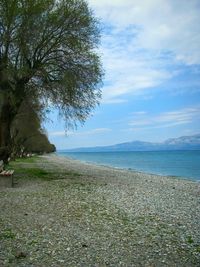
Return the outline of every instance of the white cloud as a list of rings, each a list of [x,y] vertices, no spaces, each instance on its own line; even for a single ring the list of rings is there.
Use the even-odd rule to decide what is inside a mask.
[[[50,131],[49,136],[53,137],[70,136],[81,136],[96,135],[104,133],[109,132],[112,130],[108,128],[95,128],[97,129],[88,130],[90,131],[76,132],[70,131],[64,132],[66,131],[59,131],[51,132]]]
[[[199,14],[200,8],[200,4],[198,0],[139,0],[118,0],[112,1],[100,0],[89,0],[89,2],[96,12],[98,16],[107,22],[113,24],[119,30],[128,26],[130,31],[134,27],[138,27],[140,30],[138,38],[138,46],[149,49],[164,50],[170,51],[174,53],[177,60],[180,60],[187,64],[200,64],[200,52],[199,48],[200,40],[200,18]]]
[[[198,119],[199,117],[200,111],[200,107],[195,107],[197,108],[186,108],[179,110],[172,111],[160,113],[161,114],[156,115],[144,113],[139,114],[134,114],[132,119],[128,126],[132,126],[131,130],[140,130],[145,129],[160,128],[164,128],[173,127],[184,124],[189,124]]]
[[[127,101],[127,95],[132,94],[143,94],[156,87],[161,85],[178,73],[174,66],[184,62],[185,65],[200,64],[200,51],[199,47],[200,41],[200,18],[199,14],[200,8],[199,0],[117,0],[113,1],[101,0],[89,0],[90,5],[105,24],[105,29],[102,38],[102,44],[101,53],[106,74],[105,81],[105,86],[103,89],[103,103],[119,103]]]
[[[49,132],[48,135],[51,136],[55,137],[58,136],[59,137],[67,135],[66,134],[66,132],[64,131],[55,131],[53,132]]]
[[[109,132],[112,130],[108,128],[95,128],[97,129],[93,129],[88,131],[82,132],[78,132],[74,134],[78,135],[93,135],[100,134],[104,133]]]
[[[134,111],[136,112],[132,112],[131,116],[132,114],[132,116],[139,115],[144,115],[148,113],[145,111]]]
[[[174,74],[164,69],[160,61],[155,54],[150,57],[149,53],[138,51],[138,48],[134,46],[132,47],[127,47],[127,44],[121,44],[125,41],[126,37],[125,33],[121,33],[122,39],[120,44],[119,40],[119,35],[112,35],[108,42],[104,41],[102,49],[102,56],[104,64],[106,70],[105,85],[103,89],[103,103],[120,103],[126,101],[123,97],[129,94],[134,94],[136,95],[141,94],[148,89],[155,87],[161,84],[172,77]]]

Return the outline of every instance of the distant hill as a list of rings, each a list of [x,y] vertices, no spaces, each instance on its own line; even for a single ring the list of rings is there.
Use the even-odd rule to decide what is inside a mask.
[[[83,148],[69,149],[64,151],[71,152],[107,152],[128,151],[149,151],[170,150],[200,150],[200,134],[196,134],[198,135],[188,136],[184,136],[177,138],[172,138],[167,140],[163,142],[157,143],[138,141],[127,142],[109,146],[102,146],[92,147]]]

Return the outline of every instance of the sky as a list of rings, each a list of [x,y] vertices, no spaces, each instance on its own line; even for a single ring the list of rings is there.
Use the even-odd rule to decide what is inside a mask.
[[[158,142],[168,139],[188,135],[194,135],[200,133],[200,6],[200,0],[100,0],[87,0],[96,17],[100,18],[102,30],[101,44],[98,50],[99,55],[101,56],[105,75],[102,88],[102,97],[100,106],[95,109],[83,126],[79,125],[75,131],[65,131],[64,123],[55,110],[51,112],[49,121],[45,122],[44,126],[47,131],[50,141],[56,145],[57,149],[65,149],[109,145],[136,140]]]

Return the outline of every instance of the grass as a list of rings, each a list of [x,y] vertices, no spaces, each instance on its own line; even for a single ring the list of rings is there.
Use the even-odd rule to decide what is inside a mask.
[[[48,179],[47,175],[48,177],[50,174],[50,173],[40,168],[26,168],[28,169],[23,169],[23,173],[27,174],[30,177],[36,177],[42,179]]]
[[[10,161],[12,162],[8,164],[11,165],[14,163],[34,163],[38,161],[39,157],[37,156],[32,156],[34,157],[24,158],[18,158],[13,161]]]
[[[15,238],[15,234],[13,233],[11,229],[7,228],[9,229],[5,229],[1,234],[0,232],[0,240],[3,239],[14,239]]]
[[[189,236],[187,237],[187,241],[189,244],[193,244],[194,242],[194,241],[192,237],[193,236]]]
[[[65,178],[72,179],[79,178],[83,175],[82,174],[72,171],[63,171],[56,168],[56,171],[51,169],[47,171],[43,163],[47,164],[47,168],[52,167],[52,166],[43,160],[42,161],[42,166],[41,164],[41,160],[39,156],[33,156],[35,157],[27,158],[19,158],[15,160],[10,162],[6,167],[7,169],[11,169],[15,170],[15,174],[21,179],[21,178],[38,179],[47,181],[61,179],[67,179]]]

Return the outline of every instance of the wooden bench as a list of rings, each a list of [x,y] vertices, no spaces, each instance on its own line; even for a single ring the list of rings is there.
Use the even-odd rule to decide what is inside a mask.
[[[14,179],[13,178],[14,174],[14,170],[4,170],[4,165],[3,161],[0,161],[0,176],[9,177],[11,177],[11,185],[13,188],[14,184]]]

